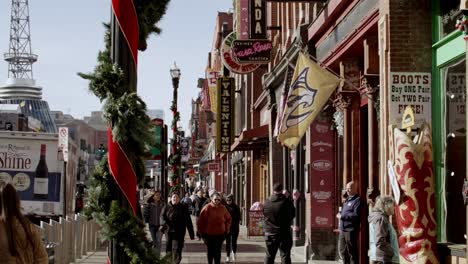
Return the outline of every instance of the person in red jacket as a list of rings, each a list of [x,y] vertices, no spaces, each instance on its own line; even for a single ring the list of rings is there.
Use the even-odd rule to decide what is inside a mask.
[[[211,202],[203,208],[198,219],[197,224],[198,230],[202,237],[207,247],[207,256],[209,264],[213,263],[217,264],[221,264],[221,251],[224,239],[228,233],[229,233],[232,219],[230,214],[226,208],[221,202],[221,197],[218,192],[211,193]]]

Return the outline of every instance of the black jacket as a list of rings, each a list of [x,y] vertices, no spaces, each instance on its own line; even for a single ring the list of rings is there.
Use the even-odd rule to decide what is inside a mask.
[[[356,194],[347,198],[343,205],[341,213],[341,219],[340,230],[348,232],[355,231],[359,231],[360,227],[361,207],[360,195]]]
[[[226,204],[225,206],[228,211],[230,214],[232,219],[230,231],[238,230],[239,229],[239,225],[241,220],[241,212],[239,206],[233,202],[230,205]]]
[[[144,206],[144,211],[143,213],[145,222],[153,226],[159,226],[160,224],[160,216],[162,211],[164,207],[165,206],[163,202],[158,202],[160,203],[149,203]]]
[[[291,229],[290,227],[295,216],[295,209],[293,204],[291,200],[287,199],[283,194],[273,194],[270,198],[266,200],[263,211],[264,217],[264,229],[265,235],[291,235]]]
[[[180,203],[173,205],[172,203],[168,203],[164,208],[161,214],[160,223],[161,225],[165,225],[168,235],[178,239],[184,239],[186,232],[186,228],[188,231],[191,239],[195,238],[194,237],[194,231],[192,223],[188,209],[184,204]]]
[[[200,198],[199,196],[196,196],[193,202],[193,208],[194,212],[193,214],[198,217],[199,216],[205,202],[206,202],[207,198],[205,197]]]

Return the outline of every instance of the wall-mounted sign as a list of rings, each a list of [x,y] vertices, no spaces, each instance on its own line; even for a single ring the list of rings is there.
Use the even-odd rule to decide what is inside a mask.
[[[235,111],[234,106],[234,91],[235,85],[234,78],[227,77],[223,77],[218,79],[218,94],[217,107],[218,105],[216,122],[217,128],[217,136],[216,140],[217,146],[217,152],[230,152],[231,145],[234,139],[234,115]]]
[[[163,130],[164,122],[162,119],[156,118],[150,121],[154,127],[154,129],[155,135],[154,133],[155,138],[155,142],[158,146],[150,149],[150,153],[152,154],[152,159],[155,160],[161,160],[161,147],[163,143],[162,136],[163,138]]]
[[[214,113],[216,113],[216,109],[217,109],[216,105],[217,91],[217,80],[220,76],[221,78],[221,73],[217,70],[216,70],[208,68],[206,70],[206,77],[208,84],[209,96],[210,100],[211,110]]]
[[[233,43],[237,38],[236,32],[232,32],[225,38],[221,46],[220,53],[221,51],[221,58],[224,65],[232,72],[240,74],[244,74],[252,72],[259,68],[261,64],[255,63],[242,64],[235,58],[232,52]]]
[[[269,63],[271,58],[272,43],[268,40],[234,40],[233,45],[232,52],[235,58],[241,63]]]
[[[236,29],[239,39],[248,39],[249,37],[249,3],[250,5],[249,0],[236,0],[236,14],[237,18]]]
[[[418,72],[391,72],[389,78],[389,94],[388,98],[389,106],[389,124],[400,126],[406,106],[411,105],[415,115],[415,122],[418,127],[425,121],[430,123],[432,114],[431,109],[431,77],[430,73]]]
[[[207,165],[209,173],[210,172],[219,172],[220,170],[220,164],[217,162],[211,162],[213,163],[208,163]]]
[[[266,39],[266,1],[264,0],[250,0],[250,16],[251,14],[250,23],[251,21],[250,28],[250,39]]]

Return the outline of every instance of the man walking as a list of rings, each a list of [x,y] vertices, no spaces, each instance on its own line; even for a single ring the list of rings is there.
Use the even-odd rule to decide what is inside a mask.
[[[357,245],[360,226],[361,210],[361,203],[359,195],[357,194],[355,182],[351,181],[346,185],[346,189],[348,196],[344,202],[342,212],[337,214],[337,218],[341,220],[339,229],[340,229],[339,239],[340,253],[343,259],[343,264],[355,264],[359,263],[358,256],[358,249]]]
[[[280,250],[281,260],[281,264],[291,264],[291,256],[292,240],[291,223],[295,216],[295,209],[292,201],[285,197],[283,193],[283,185],[277,182],[273,187],[274,194],[266,200],[263,211],[264,215],[264,227],[266,247],[266,255],[264,263],[267,264],[273,264],[274,262],[277,251]]]

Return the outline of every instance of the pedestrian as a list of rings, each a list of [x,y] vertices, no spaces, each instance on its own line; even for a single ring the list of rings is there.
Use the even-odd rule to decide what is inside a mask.
[[[239,227],[241,220],[241,212],[239,207],[234,201],[234,197],[232,193],[226,197],[226,208],[230,214],[232,219],[231,224],[230,231],[226,238],[226,251],[227,255],[226,262],[236,261],[237,243],[238,238],[239,234]],[[232,249],[232,254],[230,253]]]
[[[165,204],[161,198],[161,194],[160,190],[156,190],[155,192],[150,195],[144,208],[144,214],[143,212],[145,222],[148,223],[151,236],[153,242],[153,246],[158,257],[160,256],[161,249],[161,245],[162,233],[160,230],[160,217],[163,210]]]
[[[49,263],[48,256],[39,232],[21,212],[20,200],[16,190],[11,184],[0,184],[0,255],[1,263],[10,264],[28,264],[32,263],[39,264],[45,264]]]
[[[207,247],[207,256],[209,264],[213,263],[217,264],[221,263],[221,251],[223,242],[230,230],[231,222],[231,216],[225,206],[221,204],[221,196],[215,191],[211,196],[211,202],[203,208],[197,222],[198,229]]]
[[[352,181],[346,184],[347,197],[344,202],[341,212],[337,214],[337,217],[340,221],[339,245],[340,254],[343,259],[343,264],[355,264],[359,263],[358,256],[358,249],[357,245],[360,227],[361,209],[361,203],[359,195],[356,189],[356,184]]]
[[[188,230],[191,241],[194,239],[194,232],[192,223],[189,212],[187,207],[180,202],[180,197],[178,193],[174,192],[171,196],[171,200],[168,205],[165,206],[161,214],[160,221],[161,225],[161,229],[163,232],[167,232],[166,251],[167,254],[171,254],[172,263],[180,263],[182,256],[182,250],[184,245],[186,230]]]
[[[282,264],[291,264],[292,233],[291,227],[292,221],[295,216],[295,209],[291,200],[285,197],[282,184],[276,183],[273,187],[274,192],[265,202],[263,210],[264,218],[264,231],[266,246],[266,254],[264,262],[266,264],[273,264],[278,250],[280,251],[281,261]]]
[[[197,195],[193,201],[193,215],[195,216],[196,220],[197,222],[198,220],[198,218],[203,207],[203,205],[207,199],[208,198],[204,197],[204,193],[203,189],[199,189],[197,193]],[[198,239],[198,240],[202,240],[197,228],[196,235]]]
[[[393,197],[389,196],[383,196],[378,198],[372,211],[368,218],[370,230],[369,238],[370,242],[370,260],[377,264],[382,264],[399,263],[399,250],[397,233],[390,222],[389,217],[394,214],[395,204]]]
[[[187,192],[186,192],[184,197],[181,202],[185,205],[186,205],[189,210],[190,214],[192,211],[192,199],[190,198],[190,194]]]

